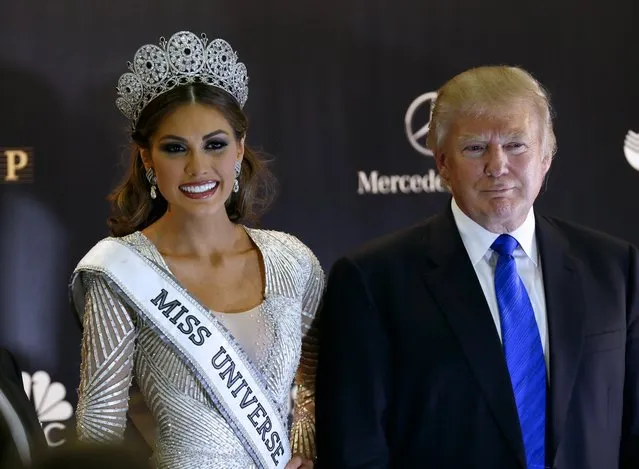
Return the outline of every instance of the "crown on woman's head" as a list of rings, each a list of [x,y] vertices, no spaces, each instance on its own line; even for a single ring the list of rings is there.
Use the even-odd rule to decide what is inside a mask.
[[[141,113],[148,103],[160,95],[178,86],[193,83],[201,83],[220,88],[231,94],[242,109],[248,97],[248,77],[245,65],[237,60],[237,55],[228,43],[222,39],[215,39],[209,42],[205,34],[200,37],[189,31],[181,31],[172,35],[168,41],[161,37],[158,45],[148,44],[139,48],[134,57],[133,63],[127,62],[131,72],[124,73],[118,80],[116,106],[131,122],[134,128]]]

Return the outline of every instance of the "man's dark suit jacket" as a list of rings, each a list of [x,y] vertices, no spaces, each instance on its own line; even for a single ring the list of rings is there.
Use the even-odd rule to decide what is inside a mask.
[[[517,469],[526,468],[520,427],[504,354],[491,313],[452,216],[450,209],[418,226],[371,243],[354,254],[340,259],[331,270],[320,318],[320,345],[316,402],[318,458],[320,469],[380,468],[487,469]],[[627,243],[581,227],[536,214],[536,233],[542,264],[550,342],[550,371],[547,420],[547,466],[559,469],[639,469],[639,251]]]
[[[21,372],[12,356],[7,350],[0,348],[0,389],[17,415],[26,433],[31,453],[32,460],[36,460],[42,454],[46,447],[45,438],[33,406],[25,394],[22,382]],[[0,411],[0,467],[20,467],[21,462],[17,447],[5,418]]]

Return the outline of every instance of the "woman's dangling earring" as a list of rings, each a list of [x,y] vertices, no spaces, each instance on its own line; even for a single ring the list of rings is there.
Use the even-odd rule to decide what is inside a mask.
[[[233,192],[236,193],[239,191],[239,178],[241,171],[241,161],[236,161],[235,164],[235,174],[236,176],[233,185]]]
[[[149,167],[146,172],[146,177],[151,186],[150,191],[150,195],[152,199],[156,199],[157,195],[156,189],[157,183],[157,177],[155,176],[153,168]]]

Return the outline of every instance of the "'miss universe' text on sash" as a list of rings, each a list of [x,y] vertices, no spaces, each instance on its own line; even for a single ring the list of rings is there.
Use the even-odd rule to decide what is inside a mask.
[[[273,463],[278,464],[278,456],[284,455],[284,448],[281,437],[278,432],[273,431],[273,422],[266,412],[264,406],[260,403],[240,371],[236,371],[236,364],[223,346],[219,346],[217,352],[211,359],[211,364],[217,372],[216,376],[230,392],[231,396],[239,402],[239,408],[246,411],[246,416],[254,427],[264,443],[266,448],[270,452]],[[181,334],[185,335],[192,344],[199,347],[206,344],[207,339],[211,337],[211,331],[206,327],[201,325],[200,321],[195,315],[189,314],[189,310],[177,300],[167,301],[168,291],[163,289],[156,297],[150,300],[151,304],[156,307]],[[172,313],[179,307],[180,309],[171,317]]]
[[[163,341],[177,352],[202,384],[210,397],[243,444],[259,468],[282,469],[290,459],[291,453],[286,427],[276,407],[269,397],[262,377],[231,336],[209,311],[184,290],[170,274],[129,246],[118,240],[108,238],[98,243],[80,262],[75,272],[85,270],[99,273],[106,276],[155,331]]]

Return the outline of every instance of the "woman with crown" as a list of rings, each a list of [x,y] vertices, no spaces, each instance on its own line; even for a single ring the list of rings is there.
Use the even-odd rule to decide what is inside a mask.
[[[79,439],[94,441],[122,440],[128,407],[129,386],[134,376],[155,425],[153,464],[159,468],[311,468],[314,455],[314,381],[317,334],[312,324],[324,285],[324,274],[314,254],[296,238],[284,233],[250,228],[243,223],[254,221],[267,205],[271,176],[262,160],[246,144],[247,120],[242,110],[248,94],[246,69],[228,43],[182,30],[158,45],[145,45],[138,50],[129,71],[119,78],[117,107],[131,121],[134,149],[128,174],[110,196],[114,210],[109,222],[112,236],[97,243],[76,266],[71,282],[72,300],[83,323],[82,360],[77,417]],[[298,387],[292,426],[288,425],[290,390],[294,379]]]

